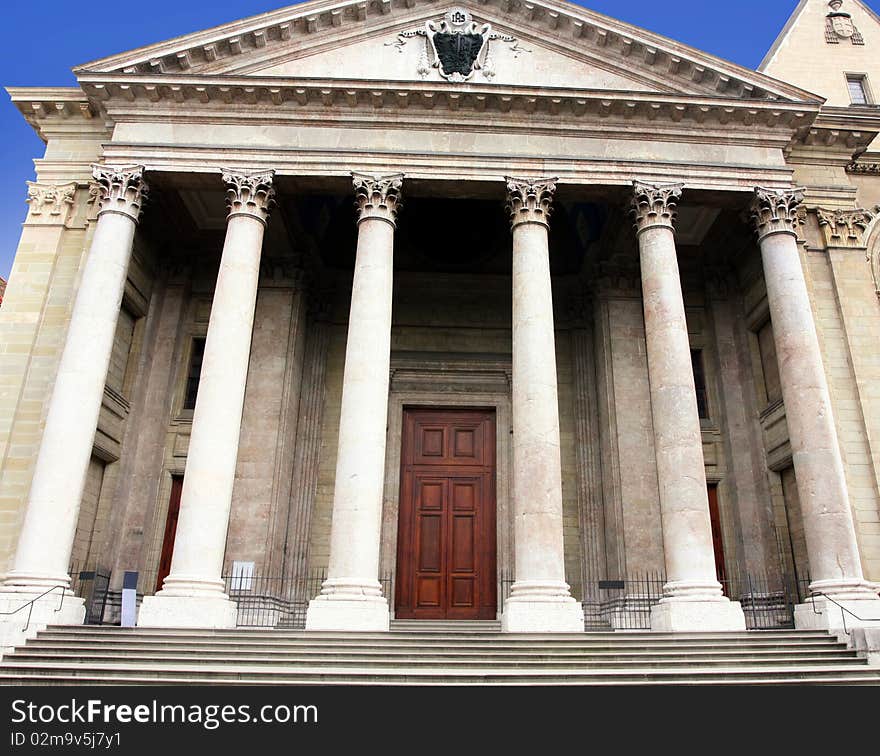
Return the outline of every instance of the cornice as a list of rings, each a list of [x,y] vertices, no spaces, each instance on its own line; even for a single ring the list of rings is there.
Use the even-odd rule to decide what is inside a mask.
[[[44,142],[48,140],[48,131],[54,128],[79,132],[86,130],[105,133],[109,133],[109,128],[106,123],[107,114],[98,102],[88,97],[80,87],[8,87],[6,90],[12,102]]]
[[[359,109],[371,111],[382,108],[401,110],[437,110],[509,113],[515,110],[523,113],[581,117],[589,113],[599,117],[642,117],[648,121],[734,124],[749,127],[761,126],[795,130],[810,126],[818,112],[819,104],[739,100],[727,98],[663,93],[485,84],[462,85],[446,82],[378,81],[240,76],[154,75],[112,74],[81,74],[80,81],[84,92],[104,108],[127,103],[184,103],[194,117],[197,107],[212,104],[252,106],[264,105],[282,109],[316,107],[332,110]]]
[[[823,106],[813,122],[798,129],[789,149],[789,153],[806,150],[807,153],[819,151],[821,161],[835,160],[847,164],[867,150],[880,131],[880,108],[865,108],[831,107]]]
[[[814,101],[815,96],[801,89],[663,37],[567,2],[524,0],[478,0],[468,6],[478,18],[482,9],[526,24],[537,33],[544,32],[553,39],[563,39],[602,50],[604,56],[629,67],[637,60],[644,66],[662,71],[667,79],[691,87],[697,82],[723,95],[751,99]],[[291,39],[337,34],[340,27],[351,24],[388,24],[388,16],[396,14],[414,15],[421,8],[440,14],[445,9],[433,0],[351,0],[347,2],[308,2],[82,65],[74,73],[122,71],[141,74],[185,72],[221,60],[288,46]]]

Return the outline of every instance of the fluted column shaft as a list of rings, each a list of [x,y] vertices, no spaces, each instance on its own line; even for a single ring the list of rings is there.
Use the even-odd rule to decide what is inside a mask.
[[[135,230],[147,191],[142,166],[117,168],[95,165],[92,172],[99,186],[101,204],[92,242],[84,268],[50,401],[13,568],[6,578],[3,590],[40,593],[53,586],[69,586],[69,562],[76,531],[80,502],[84,487],[132,251]]]
[[[227,598],[222,573],[236,464],[256,302],[263,237],[274,195],[272,172],[249,173],[231,170],[223,172],[229,210],[226,236],[213,299],[194,414],[170,574],[156,596],[145,599],[139,619],[139,625],[164,626],[227,627],[236,625],[236,606]]]
[[[758,188],[752,207],[752,217],[758,233],[770,312],[811,575],[811,590],[831,596],[838,601],[858,604],[855,614],[880,617],[880,601],[877,597],[877,587],[865,581],[862,571],[842,457],[833,417],[831,400],[796,238],[797,208],[804,198],[803,190],[769,190]],[[812,627],[816,617],[809,604],[799,612],[799,624]],[[838,616],[839,610],[829,607],[826,615]],[[857,624],[853,617],[847,617],[849,623]]]
[[[556,179],[526,179],[508,178],[508,207],[511,217],[513,241],[512,275],[513,279],[512,407],[513,429],[513,486],[515,557],[515,580],[501,620],[505,631],[583,631],[583,613],[571,595],[565,576],[559,416],[552,293],[549,259],[548,222]]]
[[[639,244],[647,355],[667,581],[661,603],[652,613],[652,630],[744,629],[742,612],[724,598],[716,574],[701,433],[685,312],[674,235],[676,204],[682,192],[682,185],[653,186],[635,182],[633,208]],[[710,605],[723,605],[720,613]]]
[[[378,581],[389,383],[393,280],[393,245],[396,216],[401,203],[402,176],[378,177],[353,175],[358,217],[358,239],[350,309],[339,431],[328,574],[320,595],[309,604],[306,629],[337,630],[388,630],[390,613]]]

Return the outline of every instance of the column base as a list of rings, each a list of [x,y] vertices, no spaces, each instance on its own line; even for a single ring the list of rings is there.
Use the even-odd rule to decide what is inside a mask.
[[[662,600],[651,608],[651,630],[655,632],[677,633],[682,632],[734,632],[746,630],[746,621],[740,604],[722,597],[719,599],[702,601],[671,598]]]
[[[390,628],[390,615],[387,600],[381,596],[342,596],[338,594],[322,594],[311,600],[307,612],[305,630],[313,631],[387,632]]]
[[[863,598],[835,598],[837,604],[820,595],[796,606],[794,612],[795,628],[805,630],[824,630],[832,632],[842,631],[860,627],[876,628],[880,634],[880,597],[870,594]],[[843,611],[839,605],[843,606],[847,611]]]
[[[505,603],[501,619],[502,632],[515,633],[584,633],[583,606],[572,597],[557,597],[546,600],[540,600],[510,597]]]
[[[224,594],[213,596],[189,596],[165,595],[160,591],[157,595],[144,597],[138,614],[137,626],[142,627],[223,629],[237,627],[237,605]]]
[[[25,607],[12,616],[4,613],[15,611],[39,595],[44,591],[1,590],[0,595],[0,612],[5,616],[0,616],[0,655],[10,652],[14,646],[19,645],[50,625],[82,625],[85,619],[85,600],[68,592],[62,597],[60,592],[53,592],[34,603],[32,611]]]

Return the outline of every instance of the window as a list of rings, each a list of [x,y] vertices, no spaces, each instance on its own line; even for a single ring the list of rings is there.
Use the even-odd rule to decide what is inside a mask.
[[[143,319],[130,310],[124,301],[119,314],[106,381],[106,385],[113,390],[125,396],[129,396],[132,388],[137,370],[138,355],[142,333]]]
[[[868,91],[865,75],[848,74],[846,78],[851,101],[852,105],[864,105],[869,104]]]
[[[708,404],[705,375],[702,354],[702,350],[691,350],[691,357],[696,393],[699,419],[710,419]]]
[[[192,410],[195,408],[196,398],[198,390],[201,370],[205,347],[205,338],[194,338],[192,344],[189,368],[187,378],[183,408],[185,410]]]
[[[774,403],[782,398],[781,383],[779,372],[773,331],[771,322],[767,321],[758,331],[757,336],[767,401],[768,405]]]

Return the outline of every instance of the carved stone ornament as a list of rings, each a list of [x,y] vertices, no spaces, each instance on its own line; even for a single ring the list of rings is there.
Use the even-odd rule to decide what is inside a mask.
[[[637,233],[656,226],[666,227],[674,230],[674,225],[677,214],[677,203],[685,186],[681,183],[671,184],[659,184],[655,185],[634,181],[631,211]]]
[[[395,46],[400,53],[410,38],[425,37],[425,44],[418,65],[417,72],[424,80],[435,68],[441,77],[452,82],[461,82],[470,80],[478,70],[489,81],[495,76],[494,63],[490,55],[490,41],[500,41],[508,43],[515,58],[521,52],[531,52],[519,46],[518,38],[492,31],[490,24],[474,22],[468,10],[458,7],[448,10],[441,21],[428,21],[423,29],[414,29],[400,32],[395,41],[385,44]]]
[[[529,178],[505,177],[507,188],[507,197],[506,208],[510,215],[511,227],[514,228],[523,223],[536,223],[549,227],[549,218],[552,211],[553,196],[556,189],[557,177]]]
[[[799,207],[805,196],[805,189],[801,188],[785,189],[771,189],[755,187],[755,197],[750,207],[750,215],[758,236],[759,241],[766,236],[775,233],[790,233],[797,236],[799,227],[803,222],[803,217],[799,212]]]
[[[30,215],[45,222],[65,223],[70,212],[75,202],[77,183],[73,182],[59,185],[27,181],[28,192],[26,201],[30,207]]]
[[[235,169],[222,169],[222,178],[227,187],[226,198],[228,217],[239,215],[244,215],[257,219],[265,224],[268,220],[269,215],[275,204],[275,191],[273,185],[274,170],[251,172]]]
[[[828,44],[839,44],[841,40],[849,39],[853,45],[865,45],[863,36],[855,26],[849,13],[841,11],[843,0],[830,0],[829,5],[831,10],[826,17],[825,39]]]
[[[876,175],[880,174],[880,163],[863,163],[854,161],[846,166],[846,170],[848,173],[872,175]]]
[[[867,236],[866,231],[875,216],[869,211],[864,209],[846,210],[825,210],[820,208],[816,210],[820,226],[824,233],[827,247],[865,248],[867,243]]]
[[[873,208],[874,221],[872,229],[866,232],[866,260],[870,265],[876,293],[880,299],[880,203]]]
[[[355,196],[355,206],[358,211],[358,223],[371,219],[377,219],[385,221],[396,227],[397,214],[402,206],[402,192],[403,174],[396,174],[385,176],[376,176],[352,172],[352,177]]]
[[[92,164],[92,174],[99,188],[99,196],[100,208],[97,214],[99,216],[105,213],[116,213],[126,215],[138,223],[144,202],[148,199],[148,187],[143,177],[144,165],[115,167],[96,164]]]

